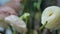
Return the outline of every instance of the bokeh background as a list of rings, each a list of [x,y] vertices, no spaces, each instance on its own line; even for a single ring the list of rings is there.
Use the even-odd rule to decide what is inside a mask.
[[[60,0],[24,0],[23,4],[24,6],[24,8],[22,14],[27,12],[31,14],[30,19],[28,21],[27,26],[28,30],[27,34],[56,34],[60,34],[60,30],[51,30],[44,28],[41,30],[38,29],[42,26],[41,21],[41,15],[44,9],[50,6],[60,6]],[[34,30],[34,33],[33,32]]]
[[[22,7],[20,11],[18,12],[19,16],[19,17],[23,15],[25,13],[30,13],[30,16],[26,18],[28,20],[24,20],[26,23],[28,31],[24,34],[60,34],[60,30],[54,30],[46,29],[45,27],[40,29],[41,25],[42,27],[41,20],[41,15],[43,11],[46,7],[53,6],[60,6],[60,0],[23,0],[21,3],[22,6],[19,7]],[[5,34],[20,34],[20,33],[16,31],[14,33],[12,28],[13,27],[9,26],[11,28],[6,29],[6,30],[2,32],[1,30],[0,33]],[[6,31],[7,30],[7,33],[5,33]]]

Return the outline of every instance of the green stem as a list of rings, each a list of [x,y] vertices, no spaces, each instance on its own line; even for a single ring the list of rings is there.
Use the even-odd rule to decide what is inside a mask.
[[[16,34],[16,31],[13,31],[13,34]]]
[[[46,23],[39,28],[40,33],[42,29],[46,26],[47,22],[46,20]]]
[[[31,29],[30,32],[30,34],[34,34],[34,30]]]
[[[26,26],[28,22],[28,21],[27,17],[26,20]]]

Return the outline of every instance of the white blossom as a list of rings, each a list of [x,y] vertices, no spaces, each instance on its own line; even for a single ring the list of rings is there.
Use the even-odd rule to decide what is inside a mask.
[[[18,17],[14,15],[11,15],[5,18],[6,23],[7,22],[12,26],[19,32],[22,33],[26,32],[27,28],[26,30],[26,25],[24,21]]]
[[[60,27],[60,7],[56,6],[52,6],[48,7],[43,11],[42,16],[42,20],[41,18],[42,22],[40,22],[44,25],[47,21],[47,23],[45,27],[49,29],[59,29]]]

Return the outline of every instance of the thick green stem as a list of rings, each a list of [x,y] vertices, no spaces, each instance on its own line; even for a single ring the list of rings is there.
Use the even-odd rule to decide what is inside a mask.
[[[47,23],[47,20],[46,23],[39,28],[40,33],[42,29],[43,30]]]

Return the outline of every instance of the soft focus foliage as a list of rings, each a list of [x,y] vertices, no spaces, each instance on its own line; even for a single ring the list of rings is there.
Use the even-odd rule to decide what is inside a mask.
[[[19,0],[17,2],[16,4],[14,3],[13,2],[11,3],[10,1],[10,4],[7,1],[9,1],[9,0],[7,0],[5,1],[5,0],[3,1],[3,0],[0,0],[0,2],[2,5],[0,5],[1,7],[3,4],[4,6],[9,6],[9,7],[12,7],[15,8],[17,10],[19,9],[20,11],[17,12],[19,15],[18,15],[19,19],[17,19],[19,21],[19,19],[22,19],[24,21],[27,29],[27,32],[24,32],[24,33],[19,32],[15,28],[20,29],[20,28],[16,27],[14,28],[14,27],[11,26],[10,24],[6,29],[3,28],[1,29],[0,27],[0,30],[5,30],[3,32],[0,32],[3,33],[3,34],[6,33],[6,34],[59,34],[59,30],[50,30],[50,29],[47,29],[45,27],[46,24],[43,25],[41,24],[41,15],[44,9],[49,6],[53,6],[53,5],[55,6],[60,4],[60,2],[58,2],[58,0],[23,0],[23,1],[21,1],[21,4],[19,4]],[[16,23],[13,21],[15,18],[14,19],[11,19],[12,24],[14,22],[16,24],[17,22]],[[8,4],[4,5],[6,1]],[[21,28],[21,30],[24,30]],[[16,6],[18,6],[17,8]],[[22,5],[20,6],[20,5]],[[19,31],[21,31],[19,30]],[[13,3],[13,4],[12,4]],[[14,4],[14,5],[13,4]],[[17,5],[18,4],[18,5]],[[20,7],[20,8],[19,8]],[[4,8],[3,8],[4,9]],[[8,11],[8,10],[7,10]],[[10,10],[9,10],[10,11]],[[12,12],[12,11],[11,11]],[[9,18],[8,18],[9,19]],[[22,26],[21,26],[22,27]],[[6,31],[6,32],[5,32]]]

